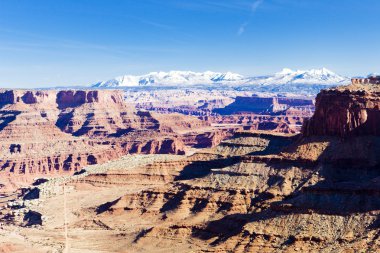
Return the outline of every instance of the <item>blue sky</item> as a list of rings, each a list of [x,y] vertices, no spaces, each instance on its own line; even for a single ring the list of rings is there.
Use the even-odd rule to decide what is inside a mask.
[[[371,72],[380,72],[380,23],[379,19],[380,1],[376,0],[53,0],[0,0],[0,87],[35,87],[88,84],[125,74],[142,74],[153,71],[183,70],[204,71],[232,71],[247,75],[256,75],[276,72],[285,67],[300,69],[326,67],[340,74],[347,75],[364,75]]]

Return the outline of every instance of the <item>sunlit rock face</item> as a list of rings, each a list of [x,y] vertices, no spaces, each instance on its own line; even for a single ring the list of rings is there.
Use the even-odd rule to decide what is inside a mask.
[[[128,153],[183,153],[183,143],[171,135],[158,134],[160,123],[149,113],[142,113],[127,105],[124,101],[122,92],[116,91],[81,90],[48,90],[44,91],[32,90],[2,90],[0,94],[0,125],[1,151],[0,166],[2,171],[19,174],[50,173],[78,170],[84,166],[107,161]]]
[[[364,86],[363,89],[351,89],[353,88],[326,90],[321,92],[316,99],[316,110],[314,115],[304,126],[303,132],[304,136],[321,135],[341,136],[342,137],[352,135],[380,135],[380,100],[379,96],[380,92],[375,90],[366,90]]]
[[[78,160],[93,164],[110,158],[114,161],[85,167],[85,171],[66,178],[58,177],[45,183],[37,181],[32,187],[5,196],[15,200],[3,203],[0,219],[7,222],[2,226],[9,231],[20,231],[20,235],[28,238],[33,230],[33,245],[27,240],[22,241],[23,247],[45,246],[51,251],[63,249],[64,235],[57,233],[57,228],[63,227],[62,212],[56,212],[66,198],[68,206],[67,212],[71,249],[94,251],[121,252],[127,248],[134,252],[195,252],[333,252],[337,249],[346,252],[377,252],[379,248],[380,186],[380,137],[375,127],[366,127],[371,118],[371,110],[376,111],[377,87],[351,86],[321,92],[317,100],[317,112],[311,120],[303,125],[303,134],[290,134],[261,131],[210,132],[196,133],[194,129],[212,127],[208,122],[178,114],[156,114],[152,112],[138,112],[120,116],[112,114],[120,105],[109,102],[106,107],[95,101],[75,103],[70,102],[70,107],[45,112],[45,120],[40,119],[42,128],[54,127],[57,140],[76,140],[75,145],[64,144],[72,151],[82,142],[87,155]],[[17,137],[8,127],[22,119],[26,121],[37,117],[34,109],[40,103],[26,104],[20,101],[16,114],[9,116],[7,126],[10,136]],[[26,159],[24,143],[10,142],[6,149],[8,157]],[[190,155],[160,155],[156,153],[179,153],[181,143],[192,147],[211,148],[194,150]],[[62,129],[56,126],[58,116],[72,111],[72,115]],[[118,132],[108,120],[121,121],[127,129]],[[77,154],[57,163],[69,165],[78,162]],[[113,154],[124,154],[127,150],[131,153],[153,154],[126,156],[114,160]],[[32,138],[31,144],[41,143],[40,149],[47,153],[43,136],[38,140]],[[356,115],[351,122],[338,113]],[[91,128],[97,122],[105,127],[98,131]],[[82,120],[89,112],[98,115]],[[62,151],[63,146],[49,140],[56,147]],[[25,137],[37,136],[25,130]],[[33,169],[38,160],[30,159],[35,164],[26,166]],[[82,125],[86,130],[75,136]],[[333,119],[328,115],[333,112],[338,112]],[[58,108],[55,98],[49,101]],[[251,120],[245,117],[235,119],[240,121]],[[15,108],[4,113],[16,112]],[[231,135],[226,141],[223,135]],[[68,191],[63,190],[64,181]],[[91,243],[96,235],[96,244]],[[27,230],[21,226],[32,226]],[[101,101],[100,92],[97,101]],[[5,237],[13,236],[5,233]]]

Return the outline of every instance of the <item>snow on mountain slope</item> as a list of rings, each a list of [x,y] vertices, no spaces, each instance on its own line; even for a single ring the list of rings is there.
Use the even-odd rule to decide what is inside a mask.
[[[159,72],[153,72],[146,75],[137,76],[127,75],[119,77],[106,81],[94,84],[93,87],[101,87],[105,88],[118,87],[155,86],[178,86],[201,85],[219,84],[230,85],[275,85],[298,84],[323,85],[334,85],[343,84],[350,81],[348,78],[339,75],[325,68],[308,70],[299,70],[295,71],[286,68],[281,71],[272,75],[252,77],[245,77],[239,74],[230,72],[222,73],[208,71],[204,72],[181,71]]]
[[[349,82],[349,78],[344,77],[337,74],[325,68],[308,70],[298,70],[294,71],[290,69],[285,68],[280,72],[276,73],[272,75],[249,78],[248,83],[252,84],[269,85],[275,85],[298,84],[304,84],[327,85],[334,85],[343,84]]]
[[[202,84],[225,83],[235,83],[243,80],[245,78],[238,74],[229,72],[225,73],[220,73],[208,71],[204,72],[180,71],[171,71],[169,72],[152,72],[146,75],[137,76],[129,75],[118,77],[117,78],[95,84],[94,87],[119,87],[138,86],[173,85],[193,85]]]

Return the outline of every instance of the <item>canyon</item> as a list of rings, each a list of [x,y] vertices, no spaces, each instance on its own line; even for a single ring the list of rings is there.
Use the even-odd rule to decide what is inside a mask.
[[[34,118],[33,124],[46,128],[33,134],[34,144],[4,141],[3,151],[11,161],[12,156],[26,158],[25,152],[31,153],[33,144],[42,151],[46,139],[55,139],[66,148],[73,149],[73,141],[82,142],[89,154],[94,140],[110,140],[114,151],[124,147],[125,153],[117,151],[117,157],[109,157],[107,162],[84,162],[80,171],[52,176],[45,174],[43,178],[34,177],[34,183],[2,194],[0,246],[3,252],[255,252],[373,252],[379,251],[380,183],[380,160],[379,113],[380,89],[378,85],[356,84],[321,91],[317,97],[313,116],[303,121],[301,133],[286,133],[279,131],[236,128],[219,134],[210,130],[208,140],[204,135],[199,142],[194,135],[184,138],[189,128],[217,128],[210,121],[194,117],[186,123],[187,115],[139,111],[123,102],[117,92],[109,91],[102,95],[95,91],[80,93],[73,92],[49,93],[8,92],[2,109],[2,126],[3,138],[32,140],[31,131],[25,131],[26,119]],[[143,129],[152,133],[168,134],[166,138],[180,138],[183,145],[151,144],[149,149],[126,147],[119,143],[130,143],[131,129]],[[281,106],[273,107],[269,102],[270,114],[266,105],[262,114],[255,112],[256,117],[279,117],[271,113],[291,114],[296,111],[283,112]],[[97,112],[98,102],[108,98],[112,100],[101,106],[101,112]],[[45,103],[54,105],[44,109],[45,116],[40,116]],[[139,132],[135,138],[151,139]],[[83,116],[89,113],[97,115],[90,118]],[[311,107],[311,101],[300,106]],[[166,154],[158,153],[164,146]],[[298,116],[305,111],[298,109]],[[240,120],[247,120],[242,113]],[[30,111],[31,106],[39,109]],[[211,141],[211,135],[218,140]],[[43,144],[36,144],[38,138]]]
[[[164,115],[138,110],[124,101],[123,92],[119,91],[77,90],[37,90],[33,91],[21,90],[5,90],[0,93],[0,128],[1,148],[0,165],[2,176],[1,182],[3,191],[16,180],[27,184],[35,177],[39,175],[58,176],[62,174],[78,171],[85,166],[105,162],[119,157],[126,154],[184,154],[192,146],[213,145],[234,129],[226,128],[214,129],[209,122],[199,120],[195,117],[176,114]]]
[[[68,1],[0,0],[0,253],[326,253],[380,253],[380,65],[376,61],[380,56],[378,43],[380,1],[222,0]]]
[[[120,90],[84,90],[0,90],[0,126],[1,148],[0,165],[2,177],[0,191],[11,191],[29,184],[38,176],[58,177],[63,174],[70,174],[80,171],[84,166],[107,162],[127,154],[177,154],[182,155],[192,153],[194,149],[214,147],[240,130],[270,130],[279,132],[294,133],[300,130],[303,120],[311,115],[312,100],[298,100],[307,104],[300,107],[285,106],[287,102],[296,100],[283,98],[282,111],[271,115],[266,109],[261,111],[253,110],[246,115],[213,113],[212,110],[217,107],[222,107],[235,99],[229,99],[228,103],[222,102],[227,99],[214,100],[184,100],[177,104],[171,104],[173,110],[162,110],[163,106],[167,106],[159,96],[154,96],[157,100],[151,109],[128,100],[130,93]],[[238,104],[235,108],[243,108],[246,103],[262,104],[264,100],[276,101],[279,99],[239,97],[231,104]],[[184,104],[189,104],[198,102],[199,106],[189,106],[189,114],[182,110],[175,111],[175,108],[185,108]],[[292,114],[292,110],[298,112]]]
[[[202,120],[207,121],[214,125],[221,126],[226,124],[239,126],[245,130],[268,130],[277,132],[292,133],[296,133],[300,132],[304,119],[311,118],[315,108],[313,99],[308,96],[301,96],[273,94],[246,92],[234,92],[226,90],[213,90],[211,94],[207,91],[194,89],[181,90],[159,90],[143,91],[133,90],[126,90],[126,101],[134,105],[138,109],[165,114],[177,113],[195,116]]]

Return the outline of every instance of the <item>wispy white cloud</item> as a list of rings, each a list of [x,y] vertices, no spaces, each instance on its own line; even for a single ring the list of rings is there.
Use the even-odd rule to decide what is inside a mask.
[[[0,52],[15,52],[38,53],[45,53],[57,55],[71,55],[78,51],[85,52],[83,51],[101,53],[107,55],[110,57],[124,59],[136,55],[136,52],[151,52],[155,53],[159,52],[170,53],[178,53],[180,49],[173,49],[169,47],[166,48],[150,46],[130,46],[126,45],[122,46],[115,46],[99,44],[83,41],[74,40],[58,37],[49,36],[23,31],[0,28],[2,35],[10,34],[15,35],[19,38],[20,42],[0,40]]]
[[[173,1],[151,0],[147,0],[159,5],[165,4],[169,6],[173,6],[181,9],[185,9],[191,11],[200,11],[213,12],[218,11],[231,12],[242,11],[249,12],[252,1],[250,0],[202,0],[180,1]]]
[[[264,1],[265,0],[257,0],[253,2],[251,6],[251,11],[254,12],[257,10]]]
[[[248,20],[240,25],[238,29],[237,34],[238,36],[242,35],[245,32],[246,28],[249,24],[251,19],[252,19],[253,14],[257,11],[262,4],[263,4],[264,0],[255,0],[255,1],[251,3],[250,8],[250,16]]]
[[[139,21],[144,24],[152,26],[158,28],[166,30],[172,30],[176,29],[172,26],[156,22],[144,19],[138,18]]]
[[[244,22],[246,23],[241,24],[239,28],[237,33],[238,33],[239,36],[243,34],[245,31],[245,29],[248,24],[248,22]]]

